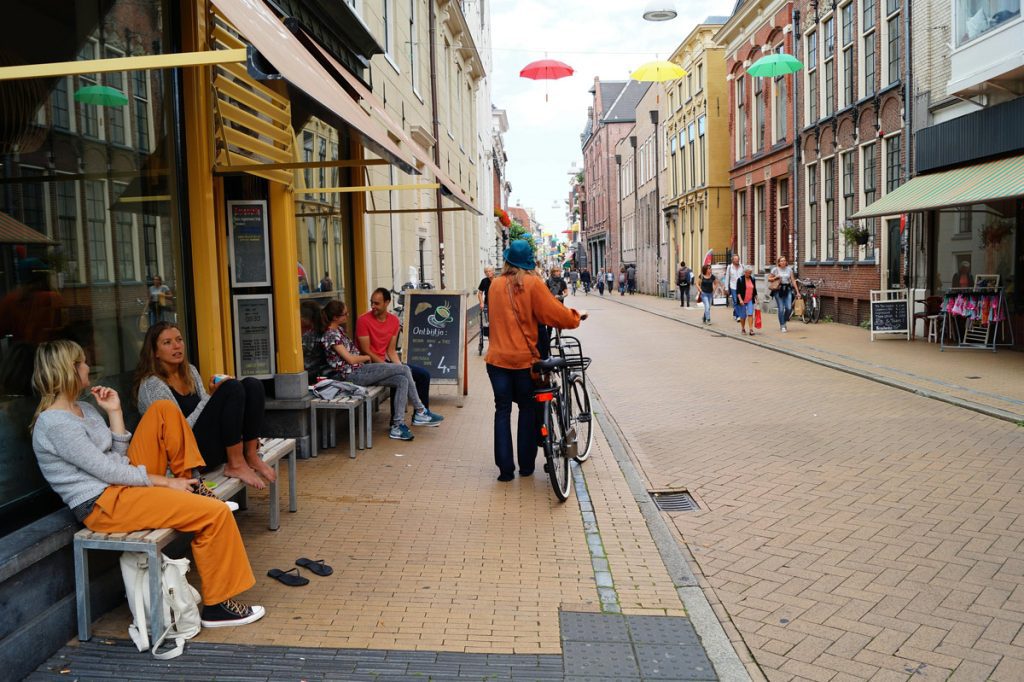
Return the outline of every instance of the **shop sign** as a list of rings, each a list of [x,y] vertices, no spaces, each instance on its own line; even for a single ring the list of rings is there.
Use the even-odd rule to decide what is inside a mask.
[[[271,294],[248,294],[233,296],[234,320],[235,364],[238,377],[272,378],[276,370],[272,299]]]
[[[262,200],[227,201],[231,281],[231,287],[254,287],[271,285],[268,231],[267,202]]]

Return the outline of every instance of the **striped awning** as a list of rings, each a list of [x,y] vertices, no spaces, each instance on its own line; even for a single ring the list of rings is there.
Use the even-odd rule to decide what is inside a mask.
[[[0,244],[54,244],[55,242],[45,235],[17,220],[6,213],[0,212]]]
[[[989,201],[1024,195],[1024,155],[1022,155],[932,174],[918,176],[851,216],[856,219],[900,214],[909,212],[982,203]]]

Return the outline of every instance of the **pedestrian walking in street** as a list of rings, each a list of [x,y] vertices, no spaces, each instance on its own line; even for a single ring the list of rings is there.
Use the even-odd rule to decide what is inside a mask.
[[[256,583],[232,509],[205,486],[197,472],[205,463],[185,416],[173,401],[159,400],[147,410],[132,435],[126,428],[120,398],[114,389],[102,386],[90,387],[90,369],[81,346],[69,339],[42,343],[37,349],[32,380],[40,399],[32,425],[32,441],[41,473],[79,521],[92,531],[103,533],[124,533],[166,527],[192,534],[191,548],[202,584],[202,627],[240,626],[264,617],[265,608],[240,602],[234,598]],[[77,400],[87,388],[99,408]]]
[[[626,284],[627,276],[624,267],[621,267],[618,277],[618,283],[620,296],[624,296],[626,292]]]
[[[740,263],[740,259],[738,255],[733,255],[731,262],[727,268],[726,275],[726,286],[728,290],[729,299],[729,303],[733,308],[733,314],[734,320],[739,321],[739,317],[736,310],[737,300],[737,283],[744,275],[744,269]]]
[[[546,325],[562,329],[576,328],[587,315],[585,311],[578,312],[561,304],[537,274],[533,251],[525,240],[514,240],[502,255],[505,264],[501,275],[494,279],[491,287],[494,295],[490,302],[490,345],[485,359],[495,401],[494,434],[494,460],[499,471],[498,480],[504,482],[513,481],[516,465],[513,451],[511,427],[511,411],[513,402],[518,406],[516,449],[520,476],[533,475],[539,440],[539,404],[534,399],[534,386],[530,368],[541,358],[537,348],[539,325]]]
[[[602,270],[598,272],[597,286],[600,295],[603,297],[605,289],[605,283],[606,279],[605,276],[605,272]]]
[[[575,297],[579,282],[579,273],[575,270],[571,270],[568,274],[572,295]]]
[[[636,270],[635,265],[631,264],[626,267],[627,292],[631,295],[636,294]]]
[[[419,399],[412,373],[408,365],[395,363],[374,363],[372,356],[360,352],[356,345],[347,335],[343,327],[347,316],[347,310],[344,302],[333,300],[326,304],[322,313],[322,321],[325,329],[322,340],[328,364],[331,368],[329,378],[351,382],[361,386],[383,385],[394,389],[395,398],[389,435],[392,439],[409,441],[415,438],[404,421],[407,404],[411,403],[414,407],[413,426],[436,426],[443,418],[430,412]]]
[[[711,324],[711,309],[715,290],[721,286],[716,276],[712,272],[711,264],[706,264],[702,268],[699,278],[699,283],[700,291],[698,295],[700,301],[704,307],[703,322],[706,324]]]
[[[693,273],[691,269],[687,267],[685,262],[681,260],[677,273],[677,286],[679,290],[680,300],[680,306],[688,308],[690,305],[690,288],[693,281]]]
[[[564,301],[565,296],[568,290],[567,284],[561,274],[561,269],[556,266],[551,268],[549,277],[546,281],[547,286],[551,292],[560,302]]]
[[[238,379],[224,375],[212,376],[208,394],[197,368],[188,362],[181,330],[171,322],[159,322],[147,330],[134,376],[133,390],[140,413],[146,413],[157,401],[168,401],[178,406],[191,428],[207,467],[211,469],[224,465],[223,473],[259,490],[276,480],[275,470],[264,463],[259,453],[259,438],[265,412],[265,396],[262,382],[252,377]]]
[[[584,289],[585,294],[588,295],[592,284],[592,280],[590,271],[585,267],[580,274],[580,280]]]
[[[768,276],[769,288],[773,290],[778,310],[778,316],[780,328],[783,333],[787,332],[787,323],[792,314],[794,296],[800,296],[798,284],[793,270],[783,255],[777,262],[777,266],[773,268]]]
[[[610,267],[606,270],[605,275],[606,287],[610,295],[613,295],[615,277]]]
[[[757,301],[756,280],[753,275],[753,266],[746,265],[742,276],[737,280],[735,293],[736,297],[736,304],[733,310],[739,321],[741,329],[741,334],[755,335],[754,324],[755,308]]]

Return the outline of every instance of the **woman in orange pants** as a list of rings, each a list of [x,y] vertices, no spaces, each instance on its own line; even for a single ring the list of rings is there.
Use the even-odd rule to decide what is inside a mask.
[[[266,614],[262,606],[241,603],[233,598],[256,583],[231,509],[196,479],[194,470],[204,464],[194,437],[178,406],[169,401],[158,401],[147,410],[133,437],[125,428],[118,393],[109,387],[93,387],[89,390],[109,420],[109,427],[93,406],[76,399],[89,384],[89,369],[82,348],[72,341],[60,340],[41,344],[36,353],[33,382],[41,398],[33,424],[33,446],[43,475],[80,521],[96,532],[124,532],[167,527],[194,534],[192,548],[203,591],[202,626],[223,627],[252,623]],[[165,475],[169,468],[175,477]]]

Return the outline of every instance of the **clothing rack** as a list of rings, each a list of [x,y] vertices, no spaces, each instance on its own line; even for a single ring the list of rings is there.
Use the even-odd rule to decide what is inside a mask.
[[[1012,346],[1014,342],[1012,326],[1008,324],[1009,313],[1003,287],[960,287],[945,290],[942,303],[943,323],[941,338],[940,351],[950,348],[963,349],[988,349],[995,353],[997,346]],[[954,341],[946,343],[951,336]]]

